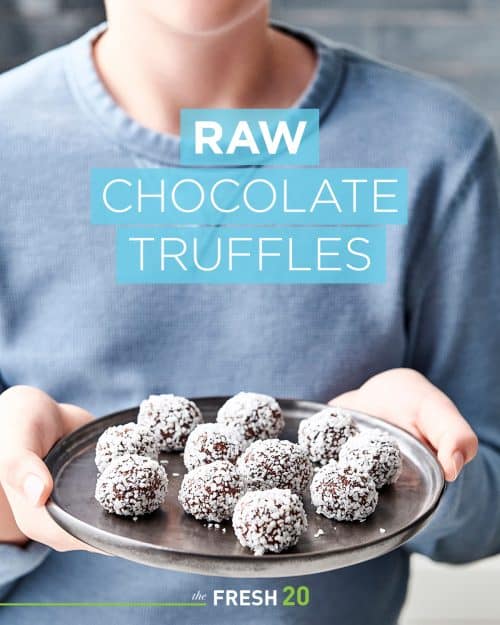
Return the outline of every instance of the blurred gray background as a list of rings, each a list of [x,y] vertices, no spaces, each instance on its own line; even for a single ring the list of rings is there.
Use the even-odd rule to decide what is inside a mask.
[[[500,0],[273,0],[273,11],[276,17],[296,24],[313,28],[335,39],[366,50],[379,57],[426,72],[438,75],[459,86],[488,116],[500,131]],[[0,71],[6,70],[48,49],[69,41],[102,19],[102,0],[0,0]]]

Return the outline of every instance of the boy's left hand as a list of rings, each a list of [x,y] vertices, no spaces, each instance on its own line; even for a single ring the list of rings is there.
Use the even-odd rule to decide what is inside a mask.
[[[467,422],[450,399],[422,375],[415,370],[402,368],[389,370],[372,377],[358,389],[342,394],[329,403],[374,415],[403,428],[434,449],[444,472],[447,481],[454,481],[457,477],[465,464],[471,461],[477,453],[478,445],[477,437]]]

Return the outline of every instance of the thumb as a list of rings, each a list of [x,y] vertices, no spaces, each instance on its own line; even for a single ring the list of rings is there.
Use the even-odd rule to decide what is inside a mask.
[[[2,463],[4,471],[6,485],[12,489],[34,507],[39,507],[44,505],[53,489],[53,482],[52,477],[48,469],[42,460],[33,452],[29,450],[23,449],[9,455]]]

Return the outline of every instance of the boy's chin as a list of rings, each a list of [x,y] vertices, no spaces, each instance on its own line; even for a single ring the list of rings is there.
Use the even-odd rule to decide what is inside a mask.
[[[168,0],[168,9],[162,11],[162,4],[154,0],[150,10],[159,19],[173,31],[192,36],[207,36],[220,34],[237,26],[265,8],[269,4],[269,0]]]

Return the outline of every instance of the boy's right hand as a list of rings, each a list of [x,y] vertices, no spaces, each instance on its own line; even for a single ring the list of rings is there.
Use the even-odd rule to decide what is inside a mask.
[[[44,506],[53,488],[52,477],[42,459],[59,439],[94,418],[88,412],[75,406],[57,403],[45,393],[35,388],[24,386],[16,386],[10,388],[0,395],[0,543],[12,543],[23,544],[29,539],[42,543],[58,551],[81,550],[98,551],[69,535],[52,520]]]

